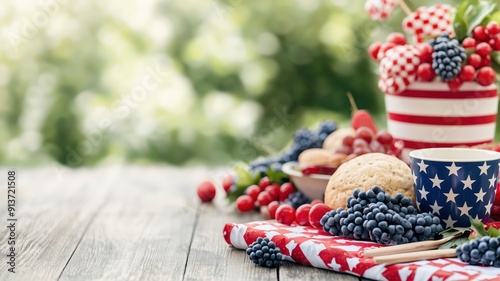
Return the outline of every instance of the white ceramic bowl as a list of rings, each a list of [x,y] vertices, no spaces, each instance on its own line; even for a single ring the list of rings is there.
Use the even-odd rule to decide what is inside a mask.
[[[296,187],[305,195],[312,200],[317,199],[323,200],[326,187],[331,176],[329,175],[318,174],[304,175],[302,173],[297,162],[286,162],[282,167],[283,172],[289,175],[291,180]]]

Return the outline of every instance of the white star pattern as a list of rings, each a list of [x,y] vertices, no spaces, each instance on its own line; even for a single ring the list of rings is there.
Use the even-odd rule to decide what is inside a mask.
[[[460,207],[456,208],[460,210],[460,216],[467,215],[469,215],[469,213],[468,213],[471,208],[472,210],[472,207],[467,206],[467,202],[466,201],[462,207]]]
[[[478,201],[484,202],[484,197],[486,194],[481,188],[480,191],[477,193],[475,193],[476,198],[477,196],[476,202],[480,202]]]
[[[422,172],[427,173],[426,168],[430,165],[425,164],[423,158],[420,163],[417,163],[417,164],[420,168],[420,172]]]
[[[464,189],[469,188],[472,190],[472,184],[477,180],[471,180],[470,176],[469,174],[466,180],[461,180],[461,181],[464,185]]]
[[[458,170],[459,170],[463,167],[457,167],[453,161],[451,166],[446,166],[446,167],[449,171],[449,176],[454,175],[458,176]]]
[[[335,258],[332,258],[332,259],[331,263],[327,264],[329,266],[335,271],[339,271],[341,267],[341,265],[337,263]]]
[[[495,179],[496,181],[495,175],[491,175],[493,176],[489,179],[490,185],[489,187],[494,187],[495,185]]]
[[[485,214],[491,214],[492,203],[490,202],[484,206],[486,210]]]
[[[433,179],[429,179],[432,181],[433,185],[432,187],[436,187],[441,188],[440,184],[445,180],[443,180],[439,179],[437,174],[437,172],[435,176]]]
[[[446,203],[450,201],[454,203],[456,203],[455,201],[455,197],[459,196],[457,195],[459,194],[454,194],[452,189],[449,189],[451,190],[448,193],[444,193],[444,194],[447,198],[447,199]]]
[[[442,207],[438,205],[437,200],[436,200],[434,204],[429,206],[432,208],[432,212],[436,214],[439,214],[439,212]]]
[[[359,263],[359,258],[346,258],[346,260],[348,264],[350,271],[354,271],[353,270]]]
[[[406,281],[411,274],[413,272],[408,268],[410,267],[405,267],[403,268],[398,270],[399,276],[402,281]]]
[[[416,185],[417,183],[417,178],[418,178],[415,174],[413,170],[412,171],[412,175],[414,184]]]
[[[488,165],[487,164],[485,161],[484,164],[482,166],[478,166],[478,167],[481,171],[480,174],[481,176],[484,172],[485,175],[489,174],[487,172],[487,170],[492,166]]]
[[[429,192],[426,191],[424,186],[421,187],[423,188],[418,190],[421,196],[421,199],[423,199],[427,200],[427,197],[426,197]]]
[[[444,221],[446,225],[446,228],[451,227],[453,227],[455,222],[456,222],[456,220],[452,220],[451,217],[451,215],[449,215],[448,219],[442,221]]]

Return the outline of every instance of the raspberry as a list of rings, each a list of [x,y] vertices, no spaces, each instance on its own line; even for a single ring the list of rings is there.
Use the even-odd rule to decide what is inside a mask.
[[[454,39],[450,40],[448,33],[444,33],[435,39],[430,40],[430,44],[433,46],[434,52],[432,55],[433,59],[432,67],[437,75],[444,81],[450,81],[457,77],[461,70],[461,64],[467,57],[464,49],[459,44],[458,40]]]
[[[474,28],[472,34],[475,39],[482,42],[488,40],[489,37],[484,26],[478,26]]]
[[[247,248],[246,253],[253,262],[261,267],[276,268],[283,259],[283,255],[282,255],[280,250],[275,243],[269,240],[269,238],[262,238],[260,237]]]

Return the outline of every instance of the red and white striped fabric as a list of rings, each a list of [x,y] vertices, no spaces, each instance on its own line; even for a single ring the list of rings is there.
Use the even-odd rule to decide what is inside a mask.
[[[452,25],[451,16],[453,9],[450,5],[442,4],[433,6],[427,7],[421,7],[404,19],[402,24],[404,29],[409,33],[414,35],[417,42],[422,42],[427,37],[432,37],[439,36],[443,32],[448,32],[451,36],[455,33]]]
[[[409,151],[416,149],[436,147],[451,147],[461,145],[473,146],[479,144],[492,142],[494,137],[498,102],[498,92],[495,85],[483,87],[473,82],[464,83],[458,91],[452,93],[446,83],[414,82],[404,91],[396,95],[390,94],[385,94],[385,101],[388,120],[388,130],[395,138],[405,142],[405,148],[404,155],[408,155]]]
[[[227,223],[223,230],[223,235],[226,242],[233,247],[244,250],[259,237],[266,237],[273,241],[281,251],[286,260],[308,266],[345,273],[375,280],[392,281],[415,281],[462,280],[466,281],[479,280],[485,281],[499,280],[499,268],[469,265],[461,262],[456,258],[437,259],[389,265],[383,264],[375,264],[372,258],[366,258],[363,254],[364,249],[384,247],[373,242],[362,241],[332,236],[324,231],[307,226],[288,226],[272,221],[260,221],[241,224]]]

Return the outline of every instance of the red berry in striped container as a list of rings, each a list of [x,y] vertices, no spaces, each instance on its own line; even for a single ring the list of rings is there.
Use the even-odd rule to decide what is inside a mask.
[[[397,0],[367,0],[365,4],[365,9],[374,21],[375,20],[384,20],[388,18],[394,9],[397,4]]]
[[[450,16],[452,9],[450,5],[443,4],[426,7],[421,7],[404,19],[402,24],[404,29],[409,33],[413,34],[418,42],[422,42],[425,37],[435,37],[441,35],[442,32],[448,32],[453,37],[454,31]]]

